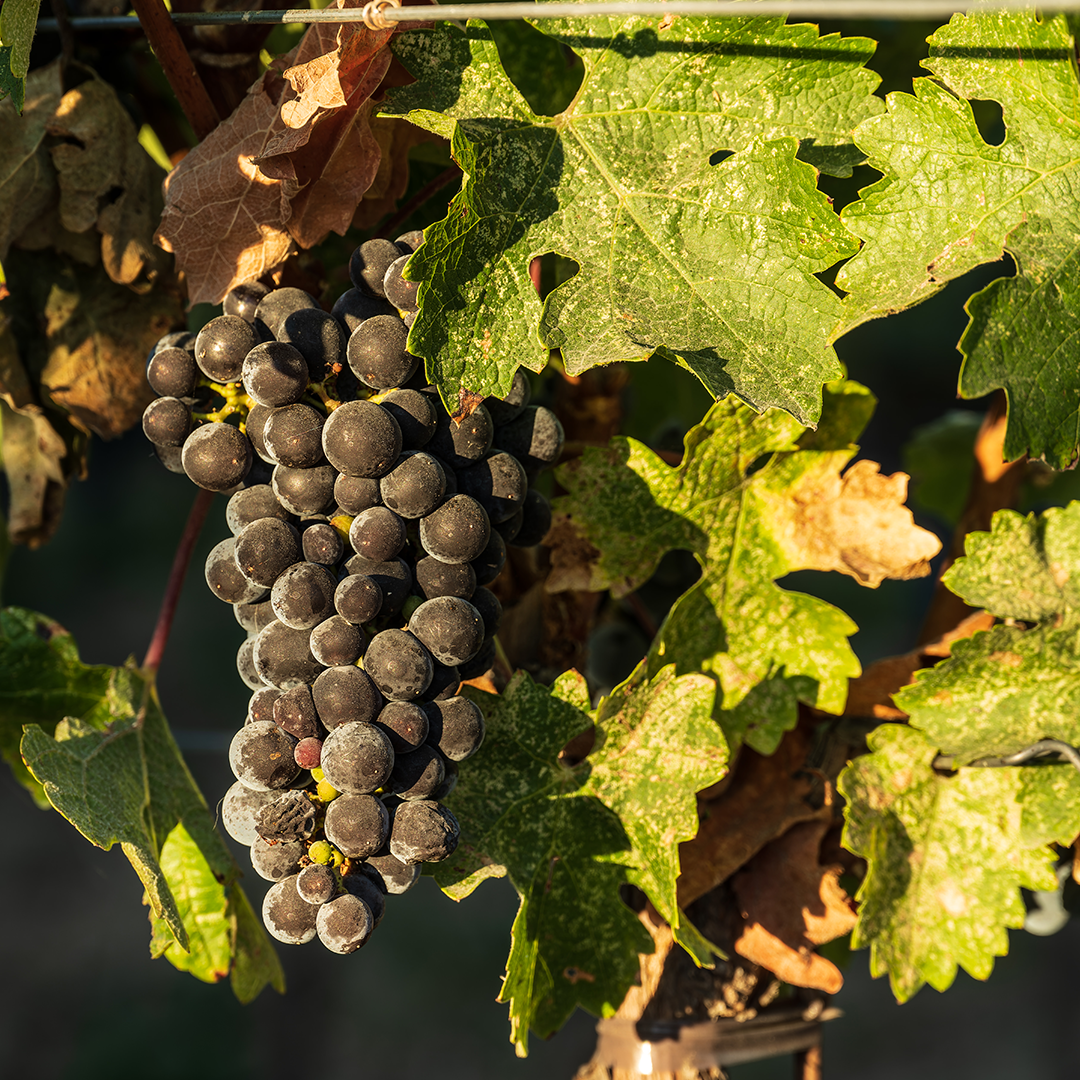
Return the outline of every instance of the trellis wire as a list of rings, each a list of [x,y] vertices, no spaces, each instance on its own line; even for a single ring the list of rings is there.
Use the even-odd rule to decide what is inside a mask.
[[[1063,741],[1054,739],[1044,739],[1014,753],[999,757],[986,757],[970,762],[968,766],[979,767],[1008,767],[1017,766],[1052,756],[1062,759],[1080,770],[1080,750]],[[940,755],[933,761],[933,767],[945,770],[950,770],[954,767],[955,755]]]
[[[387,22],[399,23],[477,19],[492,20],[542,19],[639,15],[788,16],[807,18],[858,18],[882,21],[947,19],[954,13],[981,11],[1032,11],[1032,0],[997,0],[960,4],[946,0],[586,0],[580,3],[553,2],[549,3],[518,2],[464,4],[387,8],[380,13]],[[190,12],[171,14],[175,24],[189,26],[231,24],[336,23],[363,21],[363,8],[316,10]],[[133,16],[70,17],[67,21],[74,30],[134,29],[139,25]],[[1047,0],[1037,5],[1041,12],[1080,11],[1080,0]],[[37,25],[41,31],[57,31],[57,19],[40,19]]]

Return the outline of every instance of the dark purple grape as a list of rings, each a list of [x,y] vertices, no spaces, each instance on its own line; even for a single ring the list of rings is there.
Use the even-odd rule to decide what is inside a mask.
[[[407,563],[401,558],[378,563],[365,559],[358,554],[348,559],[345,565],[346,571],[351,575],[361,575],[369,577],[379,586],[383,597],[379,615],[392,615],[400,611],[413,586],[412,573]]]
[[[385,562],[397,557],[404,546],[407,536],[405,523],[401,517],[386,506],[378,506],[367,509],[353,519],[349,534],[350,543],[357,554],[373,562]]]
[[[366,859],[361,867],[361,871],[372,879],[376,886],[390,895],[398,895],[407,892],[421,877],[421,868],[419,864],[407,865],[397,858],[387,848],[382,852]]]
[[[396,755],[409,754],[423,744],[429,731],[429,723],[427,715],[421,706],[413,702],[397,701],[390,701],[384,707],[374,722],[388,737]]]
[[[354,665],[327,668],[317,677],[312,687],[312,695],[319,718],[324,727],[331,730],[344,723],[355,721],[371,722],[375,719],[384,705],[384,700],[368,674]]]
[[[256,827],[256,816],[262,807],[276,798],[276,791],[256,791],[237,781],[228,790],[222,800],[220,811],[222,825],[229,836],[242,845],[250,847],[258,838]]]
[[[416,230],[412,230],[397,237],[394,240],[395,245],[405,254],[410,254],[416,250],[423,243],[424,237],[422,228]]]
[[[332,313],[347,334],[351,334],[361,323],[370,318],[380,315],[397,316],[396,309],[385,298],[371,296],[354,287],[343,294],[334,305]]]
[[[325,417],[308,405],[297,403],[270,411],[263,428],[263,443],[267,452],[277,463],[292,468],[311,468],[321,464],[325,461],[320,440]]]
[[[303,308],[289,314],[283,321],[277,334],[277,338],[294,346],[303,356],[307,364],[311,382],[318,383],[323,381],[345,362],[345,350],[346,338],[340,324],[334,316],[318,308]]]
[[[382,283],[387,270],[392,263],[401,256],[402,252],[393,242],[383,239],[370,239],[359,245],[352,254],[349,265],[350,279],[356,288],[369,296],[384,297]]]
[[[325,566],[307,562],[297,562],[282,572],[273,585],[271,592],[271,602],[277,618],[288,627],[298,630],[310,630],[331,615],[337,582]]]
[[[195,362],[193,354],[186,349],[174,347],[168,347],[152,354],[147,367],[147,380],[154,391],[159,395],[183,398],[193,394],[200,372]]]
[[[182,447],[188,436],[192,431],[194,422],[190,405],[176,397],[158,397],[147,406],[142,417],[142,426],[144,434],[149,441],[159,446]]]
[[[350,335],[346,350],[349,366],[361,383],[376,390],[383,390],[402,386],[416,370],[418,358],[408,352],[406,346],[408,331],[399,316],[380,315],[366,320]]]
[[[445,563],[431,556],[425,556],[416,563],[414,574],[418,594],[428,600],[441,596],[458,596],[469,600],[476,588],[476,575],[470,563]]]
[[[476,655],[484,641],[484,623],[480,614],[472,604],[460,597],[441,596],[425,601],[418,606],[409,619],[408,630],[423,644],[436,660],[448,666],[455,666],[464,663]]]
[[[309,468],[292,468],[278,464],[274,469],[271,482],[276,497],[285,508],[298,516],[321,513],[332,505],[334,485],[337,474],[332,465],[322,465]]]
[[[550,504],[544,495],[532,487],[526,494],[523,510],[522,526],[512,541],[515,546],[524,547],[531,547],[542,542],[550,529],[552,518]]]
[[[309,905],[310,910],[316,913],[316,923],[319,939],[329,951],[339,954],[349,954],[364,946],[374,927],[374,917],[370,909],[363,899],[350,893],[346,893],[317,907]]]
[[[299,534],[293,526],[275,517],[267,517],[251,521],[236,534],[234,551],[236,564],[243,575],[252,581],[269,589],[285,569],[299,560],[301,552]]]
[[[255,667],[253,658],[254,640],[249,638],[242,642],[237,652],[236,659],[237,671],[245,685],[253,691],[266,685],[259,675]]]
[[[303,944],[311,940],[316,935],[316,916],[322,909],[307,903],[300,897],[296,889],[296,875],[291,875],[282,879],[272,886],[265,895],[262,907],[263,922],[272,937],[286,944]]]
[[[266,803],[256,814],[256,830],[261,838],[269,843],[285,842],[310,839],[316,829],[316,806],[302,791],[292,790],[281,793],[273,800]],[[292,756],[295,762],[295,747]]]
[[[234,776],[247,787],[257,791],[281,790],[287,788],[298,775],[299,770],[293,759],[293,750],[296,741],[274,724],[263,721],[245,725],[234,736],[230,745],[229,760]]]
[[[433,665],[434,672],[432,682],[428,689],[417,701],[423,703],[445,699],[457,695],[462,678],[458,666],[446,666],[434,660]]]
[[[283,342],[271,341],[255,345],[243,360],[242,377],[245,392],[257,403],[269,407],[278,408],[298,402],[307,388],[309,375],[306,361],[300,352],[291,345]]]
[[[278,338],[285,320],[294,312],[304,309],[319,309],[316,299],[303,290],[292,287],[273,289],[265,295],[258,303],[255,314],[256,320],[264,325],[273,337]]]
[[[440,505],[446,493],[446,473],[441,463],[433,456],[421,451],[410,451],[398,458],[391,470],[378,481],[381,502],[404,518],[412,520],[422,518]]]
[[[237,622],[246,632],[256,634],[276,619],[268,595],[267,598],[256,603],[245,604],[239,603],[233,605],[234,613]]]
[[[225,514],[226,524],[235,537],[248,523],[262,518],[273,517],[287,522],[290,514],[278,503],[270,484],[256,484],[238,491],[231,496],[226,505]]]
[[[561,423],[552,411],[542,406],[528,406],[516,419],[496,430],[492,444],[498,449],[507,451],[520,461],[527,472],[535,472],[556,462],[562,449],[565,438]]]
[[[217,383],[230,383],[239,381],[245,358],[258,342],[258,338],[251,324],[236,315],[225,314],[210,320],[200,331],[195,342],[195,359],[199,367],[208,378]]]
[[[328,668],[353,664],[362,656],[366,645],[366,638],[359,628],[339,615],[335,614],[317,625],[311,630],[310,645],[312,653],[319,662]]]
[[[423,694],[429,687],[433,676],[432,656],[417,638],[405,631],[396,629],[387,629],[374,636],[370,641],[364,660],[364,668],[382,694],[389,700],[412,700]]]
[[[468,758],[478,750],[484,738],[485,730],[482,712],[474,702],[464,696],[456,696],[440,701],[427,703],[422,706],[429,721],[428,744],[438,748],[441,753],[451,761],[459,762]]]
[[[298,895],[309,904],[314,905],[324,904],[332,898],[337,890],[337,880],[332,870],[326,865],[314,863],[303,868],[297,876],[296,885]]]
[[[507,555],[506,546],[500,534],[493,529],[483,552],[474,559],[471,564],[476,575],[478,586],[484,586],[494,581],[501,572],[506,563]]]
[[[496,451],[488,455],[476,465],[456,470],[459,491],[474,498],[483,505],[493,525],[506,520],[523,508],[528,485],[525,471],[516,458],[504,451]]]
[[[265,424],[272,410],[266,406],[254,404],[249,411],[245,424],[245,432],[255,452],[259,459],[270,464],[276,464],[265,447],[263,436]]]
[[[323,449],[327,458],[338,471],[350,476],[378,478],[389,471],[401,452],[401,431],[393,417],[376,403],[365,401],[355,401],[341,405],[329,415],[323,429]]]
[[[249,323],[254,322],[258,305],[270,291],[269,287],[257,281],[252,281],[236,286],[227,293],[223,300],[223,310],[225,314],[238,317]]]
[[[507,545],[516,544],[516,539],[522,527],[524,516],[524,508],[519,508],[516,512],[504,521],[492,524],[492,528],[497,531]]]
[[[247,712],[247,723],[262,721],[274,722],[274,704],[283,692],[277,688],[265,686],[254,691],[249,700]]]
[[[328,805],[326,813],[325,826],[327,838],[349,859],[364,858],[377,852],[386,841],[389,833],[389,816],[382,802],[370,794],[343,794]]]
[[[371,723],[360,721],[348,721],[333,728],[323,742],[320,766],[328,783],[340,792],[351,794],[371,793],[387,782],[394,766],[394,753],[388,738]]]
[[[493,426],[490,416],[485,406],[481,404],[459,424],[451,419],[444,411],[440,412],[435,433],[427,445],[428,449],[450,464],[453,469],[465,468],[480,461],[492,446]]]
[[[403,803],[396,809],[389,844],[391,853],[401,862],[410,865],[425,862],[438,862],[450,856],[457,847],[459,829],[456,819],[448,809],[433,801],[427,800],[413,800]]]
[[[412,389],[398,388],[382,398],[380,403],[396,420],[401,430],[404,450],[420,450],[433,436],[437,423],[437,413],[431,396]]]
[[[387,299],[399,310],[413,312],[418,311],[417,296],[420,282],[408,281],[403,274],[409,255],[403,255],[390,264],[386,271],[383,281],[383,291]]]
[[[322,733],[310,686],[304,684],[285,691],[278,691],[279,695],[272,708],[272,719],[281,728],[296,739],[303,740],[318,736]]]
[[[257,837],[250,847],[250,861],[255,872],[264,879],[273,882],[278,882],[298,871],[301,860],[305,854],[306,846],[302,841],[297,841],[271,844]]]
[[[342,877],[341,882],[346,891],[364,901],[372,912],[375,928],[381,922],[385,909],[385,897],[384,892],[369,875],[364,873],[361,865]]]
[[[476,656],[459,667],[459,673],[462,680],[469,680],[477,678],[483,675],[493,667],[496,660],[497,651],[494,639],[488,639],[484,644]]]
[[[231,604],[253,604],[267,595],[265,587],[251,581],[240,572],[235,561],[235,539],[230,537],[216,544],[208,555],[204,567],[205,579],[211,592],[220,599]]]
[[[345,552],[345,543],[337,529],[328,523],[316,522],[305,528],[302,534],[302,551],[306,561],[332,567],[341,560]]]
[[[379,614],[383,603],[383,595],[379,584],[365,574],[351,574],[340,580],[335,593],[335,607],[338,614],[352,624],[359,625],[369,622]]]
[[[184,471],[196,485],[211,491],[229,491],[242,482],[252,464],[252,447],[246,436],[227,423],[209,423],[196,428],[185,440],[181,455]]]
[[[425,551],[440,561],[453,563],[470,562],[483,553],[488,544],[491,533],[489,520],[482,506],[469,496],[460,494],[447,499],[441,506],[420,520],[420,541]]]
[[[479,613],[484,623],[484,640],[490,639],[497,632],[502,616],[502,606],[495,594],[485,587],[478,587],[469,601]]]
[[[439,752],[428,746],[422,746],[413,752],[395,758],[395,765],[389,782],[391,790],[402,799],[406,800],[431,798],[433,793],[443,784],[445,777],[445,769],[443,759]]]
[[[362,477],[352,477],[339,473],[334,488],[334,498],[340,508],[345,514],[354,516],[373,506],[381,504],[378,479]]]
[[[312,684],[323,669],[310,652],[309,641],[309,631],[293,629],[280,622],[274,622],[263,629],[255,639],[254,660],[255,668],[259,675],[267,684],[286,690],[305,684]]]

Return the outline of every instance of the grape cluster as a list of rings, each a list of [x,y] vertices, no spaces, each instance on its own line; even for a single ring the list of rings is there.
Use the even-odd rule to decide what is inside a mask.
[[[401,272],[423,233],[362,243],[350,260],[351,287],[327,313],[303,290],[246,284],[227,294],[223,312],[197,334],[166,335],[148,358],[148,380],[158,396],[145,411],[142,427],[165,465],[208,490],[230,493],[225,516],[232,535],[215,545],[205,563],[206,582],[248,633],[237,654],[238,672],[252,692],[245,724],[232,740],[228,759],[237,781],[224,796],[220,813],[227,833],[250,848],[253,869],[272,884],[262,904],[263,921],[276,940],[297,945],[317,937],[334,953],[360,948],[383,915],[385,895],[407,891],[418,878],[421,864],[446,859],[457,845],[458,824],[441,802],[456,784],[458,765],[477,750],[485,734],[482,710],[457,690],[493,664],[501,606],[488,587],[505,564],[507,545],[536,545],[550,526],[550,506],[530,483],[562,450],[563,430],[551,410],[529,404],[530,384],[520,370],[507,397],[487,400],[459,424],[451,419],[405,342],[417,309],[415,287]]]

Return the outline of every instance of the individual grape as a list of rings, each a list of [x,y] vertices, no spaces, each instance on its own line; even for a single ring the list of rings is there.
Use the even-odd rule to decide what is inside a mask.
[[[435,433],[428,444],[428,449],[450,464],[453,469],[466,468],[480,461],[491,448],[493,436],[493,425],[486,407],[481,404],[467,417],[458,423],[451,419],[444,411],[440,413]]]
[[[367,858],[361,867],[361,871],[371,878],[379,888],[392,895],[398,895],[407,892],[421,877],[421,868],[419,864],[407,865],[386,849],[383,853]]]
[[[528,485],[525,471],[515,457],[502,450],[487,454],[484,459],[475,465],[457,470],[457,480],[460,491],[476,499],[487,511],[490,521],[494,524],[507,520],[523,507]]]
[[[255,690],[267,685],[259,675],[253,661],[254,639],[248,637],[240,646],[237,652],[236,661],[237,670],[243,682],[249,689]]]
[[[339,507],[345,514],[354,516],[373,506],[380,505],[379,479],[347,476],[339,473],[335,482],[334,497]]]
[[[417,296],[420,282],[409,281],[402,275],[409,256],[403,255],[388,266],[383,282],[383,290],[386,297],[400,311],[414,312],[418,311]]]
[[[413,389],[397,388],[381,399],[380,405],[393,416],[402,432],[402,445],[404,450],[419,450],[431,439],[437,425],[437,412],[430,396]]]
[[[445,770],[443,760],[440,754],[429,746],[423,746],[412,752],[396,758],[393,771],[389,782],[391,790],[402,799],[406,800],[431,798],[433,792],[441,786],[445,778]]]
[[[507,555],[506,546],[501,535],[493,529],[490,534],[488,542],[483,552],[470,562],[476,574],[478,586],[486,586],[495,580],[501,572],[506,563]]]
[[[270,482],[276,497],[287,510],[299,516],[321,513],[332,505],[334,482],[337,474],[332,466],[322,465],[309,468],[293,468],[283,465],[276,465]]]
[[[502,616],[502,606],[495,594],[485,587],[478,587],[469,601],[479,613],[484,623],[484,640],[490,639],[497,632]]]
[[[458,823],[450,811],[434,801],[417,799],[402,803],[395,812],[389,844],[391,853],[399,860],[407,865],[441,861],[453,853],[457,846],[459,831]]]
[[[316,913],[316,923],[319,939],[329,951],[339,954],[349,954],[356,951],[365,944],[374,928],[374,917],[369,907],[361,898],[350,893],[345,894],[317,907],[309,905],[311,910]]]
[[[224,384],[239,381],[246,356],[258,343],[258,338],[251,324],[239,316],[225,314],[212,319],[199,331],[195,344],[195,360],[202,372],[213,382]]]
[[[165,335],[156,342],[150,356],[169,348],[180,348],[193,354],[195,345],[196,335],[188,331],[175,331]]]
[[[442,464],[433,456],[422,451],[409,451],[398,458],[391,469],[378,481],[381,502],[402,517],[410,520],[421,518],[430,513],[442,502],[446,492],[447,476]]]
[[[408,331],[399,316],[380,315],[366,320],[351,333],[345,350],[351,370],[364,385],[377,390],[383,390],[402,386],[417,368],[418,358],[407,351],[406,344]]]
[[[326,865],[340,866],[344,859],[343,854],[335,848],[332,844],[325,840],[319,840],[314,842],[309,846],[307,854],[309,859],[314,862]]]
[[[292,468],[311,468],[323,463],[325,459],[322,451],[321,438],[324,417],[308,405],[298,403],[272,410],[263,428],[263,442],[267,452],[277,463]]]
[[[476,656],[459,667],[459,673],[462,680],[470,680],[482,676],[494,666],[497,652],[494,639],[488,639],[484,644]]]
[[[322,740],[314,737],[309,737],[300,740],[294,750],[294,759],[301,769],[311,770],[320,766],[321,756]]]
[[[367,295],[377,297],[385,297],[382,284],[387,269],[403,252],[391,241],[383,239],[370,239],[359,245],[352,254],[349,265],[350,279],[356,288]]]
[[[423,242],[423,230],[420,229],[416,230],[412,230],[397,237],[394,240],[395,245],[405,254],[410,254],[418,248]]]
[[[261,838],[270,843],[311,839],[316,827],[316,805],[302,791],[292,790],[283,793],[265,804],[256,814],[256,830]]]
[[[326,808],[325,829],[328,840],[346,856],[351,859],[365,858],[379,850],[387,840],[390,826],[388,813],[382,802],[371,794],[343,794]]]
[[[316,934],[316,916],[322,909],[307,903],[300,897],[296,889],[296,875],[291,875],[280,880],[268,890],[263,900],[262,911],[263,922],[271,936],[284,944],[303,944],[311,940]]]
[[[200,373],[192,354],[183,348],[169,347],[156,352],[149,359],[147,367],[147,380],[154,391],[164,397],[184,398],[192,395]]]
[[[438,802],[444,802],[454,790],[457,784],[459,772],[459,768],[457,763],[444,758],[445,777],[442,785],[432,793],[431,799]]]
[[[395,558],[403,548],[407,537],[404,520],[386,506],[376,506],[366,510],[354,518],[349,533],[350,543],[357,554],[373,562],[385,562]]]
[[[561,423],[552,411],[542,406],[527,406],[516,419],[496,430],[492,444],[498,449],[507,451],[520,461],[527,471],[538,471],[555,462],[561,452],[565,438]]]
[[[185,473],[182,462],[182,449],[173,447],[165,447],[152,444],[154,452],[158,459],[167,470],[174,473],[181,474]]]
[[[305,562],[297,562],[282,572],[273,585],[271,592],[271,601],[276,617],[288,627],[298,630],[309,630],[327,618],[333,611],[333,600],[337,582],[323,565]]]
[[[285,318],[277,334],[277,338],[294,346],[303,356],[307,364],[311,383],[321,383],[344,362],[346,338],[340,324],[334,316],[318,308],[304,308],[293,312]]]
[[[396,755],[408,755],[424,743],[429,729],[429,721],[423,709],[417,703],[400,701],[390,701],[383,708],[374,723],[387,736]]]
[[[324,904],[332,898],[337,890],[337,880],[335,875],[329,867],[321,864],[314,863],[303,868],[297,876],[296,885],[298,895],[309,904],[314,905]]]
[[[360,721],[348,721],[333,728],[324,740],[320,765],[326,779],[337,791],[349,794],[371,793],[387,782],[394,765],[394,753],[388,738],[371,723]]]
[[[258,344],[244,358],[242,368],[242,379],[245,391],[257,403],[268,407],[277,408],[298,402],[307,388],[309,376],[307,364],[299,350],[284,342],[271,341]]]
[[[319,309],[316,299],[303,290],[292,287],[273,289],[261,299],[256,307],[255,318],[264,325],[273,337],[279,338],[282,327],[287,318],[295,312],[304,309]]]
[[[193,429],[192,411],[190,405],[176,397],[158,397],[147,406],[142,417],[142,426],[144,434],[149,441],[159,446],[182,447],[186,439]]]
[[[376,478],[388,472],[401,452],[401,431],[393,417],[376,403],[361,400],[346,403],[334,410],[327,419],[323,429],[323,450],[330,463],[340,472],[350,476]]]
[[[253,658],[257,673],[267,684],[286,690],[305,684],[313,683],[323,669],[310,652],[309,641],[309,631],[293,629],[280,622],[274,622],[263,629],[255,639]]]
[[[374,636],[369,644],[364,660],[364,668],[382,694],[389,700],[412,700],[423,694],[429,687],[434,674],[431,655],[417,638],[405,631],[397,629],[387,629]]]
[[[231,604],[253,604],[266,596],[266,588],[251,581],[240,572],[235,561],[235,539],[230,537],[216,544],[208,555],[204,567],[205,580],[211,592],[220,599]]]
[[[284,691],[278,691],[279,695],[272,707],[272,719],[282,729],[297,740],[303,740],[321,735],[322,730],[310,686],[303,684]]]
[[[237,780],[227,791],[221,802],[220,811],[222,825],[229,836],[244,846],[251,846],[258,838],[256,827],[256,815],[266,804],[276,799],[276,793],[271,791],[254,791]]]
[[[435,659],[447,666],[462,664],[476,655],[484,641],[484,623],[480,614],[472,604],[460,597],[442,596],[422,602],[409,618],[408,629],[427,649]]]
[[[274,722],[274,704],[283,692],[275,687],[263,686],[253,692],[249,700],[247,712],[247,722],[265,721]]]
[[[310,645],[312,653],[319,662],[327,667],[333,667],[353,664],[362,656],[366,643],[365,636],[359,628],[338,615],[332,615],[311,630]]]
[[[434,672],[432,682],[427,691],[416,700],[420,703],[441,700],[456,695],[462,681],[458,666],[450,666],[434,661],[433,666]]]
[[[235,536],[250,522],[268,517],[273,517],[287,522],[289,517],[288,512],[278,503],[269,484],[257,484],[239,490],[230,497],[226,505],[225,516],[227,526]]]
[[[305,844],[301,841],[286,842],[270,844],[258,836],[250,848],[250,861],[255,872],[264,879],[273,882],[278,882],[296,873],[300,867],[300,862],[305,853]]]
[[[476,575],[470,563],[445,563],[431,556],[425,556],[416,563],[414,574],[418,594],[428,600],[441,596],[457,596],[469,600],[476,588]]]
[[[519,368],[515,374],[510,392],[504,398],[485,398],[484,405],[488,409],[492,422],[496,427],[508,424],[519,416],[528,405],[531,397],[531,384],[523,369]]]
[[[369,577],[379,586],[383,600],[378,614],[386,616],[395,614],[400,610],[411,590],[413,585],[412,573],[407,563],[401,558],[378,563],[365,559],[359,555],[355,555],[345,562],[345,568],[349,575],[360,575]]]
[[[285,569],[299,560],[301,552],[299,534],[293,526],[275,517],[267,517],[251,521],[238,532],[234,541],[234,555],[237,566],[243,575],[257,584],[269,589]]]
[[[233,773],[240,782],[256,791],[282,790],[288,787],[300,772],[293,759],[294,739],[272,723],[262,721],[246,725],[238,730],[230,743],[229,760]]]
[[[344,541],[338,531],[330,523],[316,522],[305,528],[302,534],[302,550],[305,561],[331,567],[336,565],[344,555],[345,549]]]
[[[223,300],[223,310],[225,314],[239,317],[249,324],[254,322],[258,305],[270,291],[269,287],[257,281],[252,281],[236,286],[227,293]]]
[[[265,626],[269,626],[276,617],[270,604],[270,596],[263,600],[259,600],[258,604],[232,604],[232,611],[237,620],[248,634],[256,634]],[[265,588],[261,593],[266,595]]]
[[[335,607],[338,614],[352,624],[359,625],[369,622],[378,615],[383,603],[383,595],[380,587],[373,579],[363,574],[350,574],[340,581],[335,592]]]
[[[423,708],[429,721],[428,745],[437,747],[444,756],[452,761],[459,762],[465,760],[477,751],[482,743],[485,732],[483,714],[474,702],[464,696],[456,696],[444,700],[425,704]]]
[[[526,494],[523,510],[523,519],[521,527],[513,542],[515,546],[528,547],[541,543],[551,527],[552,516],[550,504],[544,495],[531,487]]]
[[[397,316],[397,311],[385,298],[370,296],[353,287],[344,293],[334,304],[331,314],[343,328],[346,334],[350,334],[365,320],[380,315]]]
[[[362,865],[342,877],[341,882],[346,891],[364,901],[371,911],[374,922],[374,927],[377,928],[383,917],[386,905],[384,892],[369,875],[365,874]]]
[[[491,531],[487,514],[479,503],[467,495],[459,494],[447,500],[430,514],[420,519],[420,541],[425,551],[440,561],[451,563],[470,562],[483,553],[489,542]]]
[[[366,672],[352,665],[327,668],[318,676],[312,687],[312,695],[319,718],[324,727],[331,730],[344,723],[358,721],[369,722],[375,719],[384,704],[383,698]]]
[[[493,523],[492,528],[497,531],[507,545],[515,544],[523,523],[524,512],[523,506],[503,522]]]
[[[242,482],[252,464],[252,447],[246,436],[237,429],[226,423],[209,423],[196,428],[184,441],[181,458],[185,473],[197,485],[210,491],[228,491]]]

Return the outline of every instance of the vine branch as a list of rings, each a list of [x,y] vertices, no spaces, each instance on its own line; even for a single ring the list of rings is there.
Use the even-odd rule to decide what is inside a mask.
[[[142,665],[145,670],[155,672],[159,668],[171,628],[183,583],[192,554],[214,496],[213,492],[201,488],[191,508],[175,555],[153,635]]]

